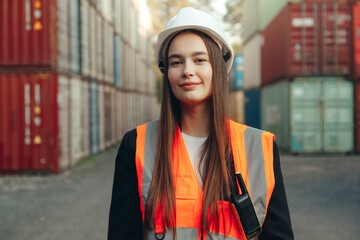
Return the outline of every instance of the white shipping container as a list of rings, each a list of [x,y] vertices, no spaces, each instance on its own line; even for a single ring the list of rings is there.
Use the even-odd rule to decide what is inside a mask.
[[[105,87],[100,84],[98,86],[98,98],[99,124],[99,150],[102,151],[105,149],[105,107],[104,92],[105,92],[104,88]]]
[[[264,40],[263,36],[259,33],[260,34],[256,34],[251,40],[250,39],[244,47],[243,53],[244,63],[244,81],[243,86],[244,90],[246,90],[258,88],[261,86],[261,48],[264,42]]]
[[[104,57],[103,62],[104,60],[104,80],[109,83],[114,84],[114,35],[113,28],[105,22],[104,25],[104,42],[103,40]]]
[[[97,34],[98,34],[96,30],[97,30],[96,25],[97,27],[96,15],[96,11],[95,9],[91,7],[90,10],[90,17],[91,15],[90,23],[91,21],[90,28],[90,47],[90,60],[90,77],[95,79],[96,77],[96,71],[97,57],[98,59],[97,52],[97,47],[96,49],[98,39]]]
[[[104,25],[100,15],[98,14],[95,15],[96,21],[96,37],[95,39],[96,43],[95,49],[96,47],[95,66],[95,76],[98,81],[103,81],[104,79],[103,71],[104,66],[103,51],[103,45],[104,29]]]
[[[70,45],[69,24],[69,6],[68,1],[59,0],[57,1],[58,11],[57,13],[58,17],[58,68],[60,72],[68,73],[70,70],[70,63],[69,65],[70,57]]]
[[[122,6],[124,1],[113,0],[114,6],[114,16],[113,20],[115,30],[119,35],[122,31]]]
[[[67,169],[70,165],[70,131],[69,112],[70,114],[69,107],[69,80],[66,76],[58,75],[58,95],[57,95],[59,122],[59,133],[58,137],[59,143],[59,169]]]
[[[113,1],[111,0],[102,0],[101,3],[101,10],[102,14],[108,23],[112,24],[113,22],[113,7],[112,5]],[[115,0],[114,2],[116,2]]]
[[[81,66],[82,74],[85,76],[90,76],[90,69],[91,69],[90,65],[91,57],[90,53],[91,49],[91,26],[91,22],[90,9],[89,4],[87,0],[81,0],[81,62],[82,68]]]
[[[81,92],[82,101],[81,106],[82,104],[81,111],[82,132],[81,147],[81,156],[84,157],[90,154],[91,149],[90,145],[91,145],[90,141],[91,137],[90,131],[90,86],[89,81],[85,80],[83,81],[82,82],[82,94]]]
[[[82,107],[83,109],[82,102],[82,82],[79,76],[73,76],[70,81],[70,95],[71,103],[70,101],[71,117],[70,115],[71,123],[71,137],[70,141],[71,151],[71,166],[73,166],[79,161],[82,156],[81,148],[83,135],[82,124]]]

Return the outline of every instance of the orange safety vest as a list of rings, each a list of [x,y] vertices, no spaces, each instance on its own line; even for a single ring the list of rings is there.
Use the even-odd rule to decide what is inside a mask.
[[[173,146],[173,178],[175,190],[176,206],[176,230],[178,239],[224,239],[246,239],[242,229],[237,223],[233,214],[229,211],[230,203],[225,201],[218,202],[219,220],[219,232],[212,231],[211,226],[209,233],[201,238],[201,218],[203,194],[196,175],[194,171],[185,146],[179,126],[175,135]],[[235,172],[240,172],[248,189],[258,217],[262,225],[266,216],[268,206],[275,184],[273,165],[273,144],[274,134],[236,123],[230,120],[230,133],[231,145],[234,162]],[[140,207],[142,214],[143,222],[145,213],[144,210],[150,185],[152,178],[157,148],[157,139],[158,135],[159,121],[154,121],[137,127],[136,154],[136,164],[138,183],[138,188],[140,199]],[[158,213],[155,217],[155,231],[148,232],[148,240],[155,239],[155,232],[160,233],[164,232],[161,216]],[[172,230],[167,230],[164,239],[173,239]],[[226,220],[225,229],[223,223]]]

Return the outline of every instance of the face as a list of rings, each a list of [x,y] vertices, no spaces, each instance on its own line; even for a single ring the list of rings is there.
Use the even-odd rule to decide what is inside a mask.
[[[182,104],[193,105],[205,102],[211,96],[213,91],[212,84],[212,67],[206,46],[203,40],[197,35],[191,32],[183,32],[175,37],[169,46],[168,59],[168,77],[171,88],[174,95]]]

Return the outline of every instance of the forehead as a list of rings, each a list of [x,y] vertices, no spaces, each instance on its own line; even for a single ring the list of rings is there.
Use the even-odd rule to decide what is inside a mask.
[[[184,55],[188,53],[190,54],[194,52],[202,51],[208,53],[207,48],[202,38],[196,34],[190,31],[186,31],[179,34],[174,38],[170,44],[169,49],[169,55],[174,54],[184,54]]]

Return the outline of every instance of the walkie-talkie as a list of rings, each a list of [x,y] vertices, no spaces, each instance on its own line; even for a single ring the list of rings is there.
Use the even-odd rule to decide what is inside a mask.
[[[260,224],[252,202],[245,184],[242,177],[241,173],[237,173],[236,175],[242,194],[241,195],[234,193],[231,194],[231,199],[237,213],[238,213],[239,221],[242,227],[246,237],[249,240],[254,238],[261,233],[261,226]]]

